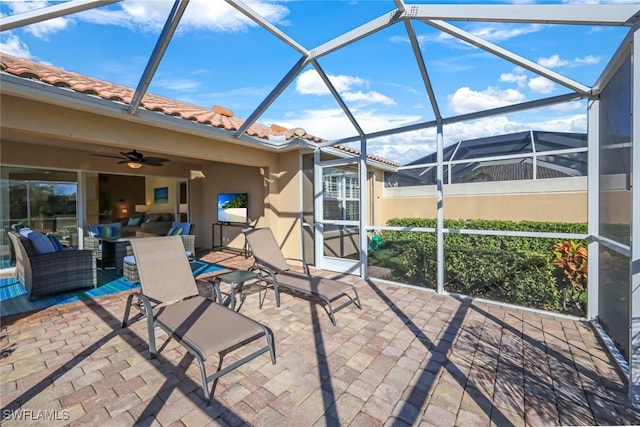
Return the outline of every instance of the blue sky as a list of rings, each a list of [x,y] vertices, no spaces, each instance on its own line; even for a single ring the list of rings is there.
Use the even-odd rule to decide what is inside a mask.
[[[191,0],[175,35],[149,88],[149,92],[209,108],[218,105],[231,109],[237,117],[247,118],[301,56],[297,52],[249,20],[222,0]],[[173,0],[126,0],[122,2],[0,33],[0,49],[4,52],[131,87],[136,87],[172,4]],[[370,132],[427,121],[434,118],[403,24],[397,24],[330,54],[318,60],[364,130]],[[489,108],[567,93],[568,89],[451,37],[424,23],[413,22],[442,116],[448,117]],[[595,82],[627,31],[627,27],[559,26],[452,22],[458,27],[588,86]],[[360,1],[256,1],[244,2],[307,49],[311,49],[396,8],[392,0]],[[304,128],[309,133],[330,140],[357,134],[312,68],[308,66],[257,121],[262,124]],[[586,102],[577,102],[563,105],[445,126],[445,145],[460,140],[531,129],[576,132],[586,132]],[[370,140],[368,152],[401,163],[407,163],[435,149],[435,130],[421,131]],[[54,2],[2,0],[0,14],[10,15],[45,6]]]

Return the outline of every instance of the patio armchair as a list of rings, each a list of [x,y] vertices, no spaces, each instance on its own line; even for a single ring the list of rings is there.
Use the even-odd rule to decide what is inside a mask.
[[[253,268],[259,271],[261,280],[273,285],[276,301],[276,306],[280,307],[280,287],[310,296],[321,300],[325,302],[328,314],[334,326],[336,326],[335,313],[353,303],[361,309],[361,304],[355,287],[350,284],[340,281],[311,275],[307,264],[302,260],[296,260],[284,257],[271,230],[267,228],[258,228],[243,230],[255,261]],[[299,261],[304,266],[304,273],[291,270],[288,261]],[[341,299],[346,299],[339,307],[333,308],[332,303]]]
[[[96,287],[97,283],[96,263],[92,250],[79,250],[75,249],[63,250],[56,250],[46,253],[39,253],[38,248],[31,239],[12,231],[8,233],[14,248],[16,259],[16,277],[24,286],[28,293],[29,299],[34,299],[38,297],[83,288]]]
[[[101,241],[97,237],[91,236],[85,236],[83,240],[84,243],[83,246],[84,249],[91,250],[96,261],[96,264],[101,266],[102,256],[102,248]]]
[[[272,363],[276,364],[276,358],[273,334],[268,327],[228,308],[200,295],[189,264],[185,255],[182,240],[177,236],[166,236],[149,239],[136,239],[131,241],[140,279],[141,288],[139,292],[130,294],[126,304],[122,327],[127,327],[131,307],[138,309],[146,316],[147,322],[150,357],[155,358],[157,354],[155,338],[155,326],[159,327],[185,347],[199,363],[205,400],[210,398],[209,384],[223,375],[268,351],[270,352]],[[221,369],[223,357],[230,352],[238,350],[262,338],[266,339],[266,344],[257,348],[252,344],[252,350],[248,350],[235,362]],[[205,364],[207,358],[216,354],[220,357],[218,371],[211,375],[207,376]],[[134,305],[133,298],[137,298]]]

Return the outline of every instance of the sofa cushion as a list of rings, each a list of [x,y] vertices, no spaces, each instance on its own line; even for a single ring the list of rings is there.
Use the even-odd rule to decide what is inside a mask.
[[[149,214],[146,216],[145,223],[160,221],[161,217],[161,215],[159,214]]]
[[[62,245],[58,239],[55,235],[51,233],[47,233],[46,237],[49,239],[55,248],[57,252],[61,252],[64,249]]]
[[[56,249],[52,242],[42,233],[34,231],[28,234],[28,239],[32,244],[33,248],[37,255],[40,255],[49,253],[56,252]]]
[[[126,225],[131,227],[135,227],[140,225],[142,220],[142,217],[141,216],[137,217],[130,217]]]

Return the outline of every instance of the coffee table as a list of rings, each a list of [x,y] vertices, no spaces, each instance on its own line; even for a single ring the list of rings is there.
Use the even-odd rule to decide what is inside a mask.
[[[258,274],[252,271],[242,270],[236,270],[215,276],[211,282],[213,284],[216,300],[219,304],[223,304],[222,294],[220,288],[220,284],[223,282],[230,285],[230,299],[229,308],[235,311],[236,299],[236,292],[240,295],[241,299],[244,299],[243,286],[245,282],[259,277]]]
[[[158,235],[141,232],[136,232],[129,235],[125,235],[121,237],[104,237],[100,238],[102,241],[102,255],[103,265],[111,267],[116,269],[116,274],[120,275],[123,274],[123,260],[127,253],[127,249],[130,245],[130,240],[137,238],[143,238],[158,237]]]

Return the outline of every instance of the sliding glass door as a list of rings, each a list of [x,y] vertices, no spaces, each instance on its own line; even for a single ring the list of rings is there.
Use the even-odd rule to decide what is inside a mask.
[[[78,246],[78,216],[77,197],[78,193],[77,172],[52,171],[23,168],[3,167],[1,181],[2,231],[0,241],[1,266],[6,267],[11,265],[10,243],[6,232],[12,228],[29,227],[34,230],[46,233],[52,232],[62,241],[72,246]]]

